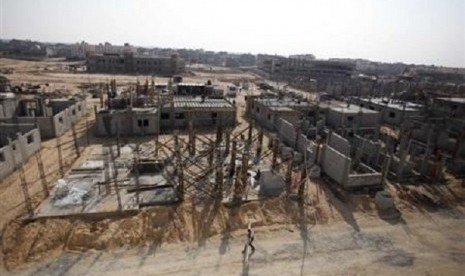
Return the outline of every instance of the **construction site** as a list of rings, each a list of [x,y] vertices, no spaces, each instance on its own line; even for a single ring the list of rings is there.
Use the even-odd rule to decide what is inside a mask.
[[[465,184],[465,98],[438,98],[423,104],[384,97],[352,97],[324,100],[319,93],[281,87],[249,70],[216,68],[188,67],[182,76],[162,77],[139,75],[100,74],[66,71],[72,62],[55,59],[43,61],[21,61],[1,58],[0,67],[14,69],[0,92],[0,210],[2,274],[53,275],[114,274],[139,273],[145,275],[161,274],[306,275],[374,274],[380,272],[420,275],[461,275],[465,262],[464,214]],[[244,259],[241,252],[248,227],[253,227],[258,251]],[[263,83],[270,85],[272,89],[260,89]]]

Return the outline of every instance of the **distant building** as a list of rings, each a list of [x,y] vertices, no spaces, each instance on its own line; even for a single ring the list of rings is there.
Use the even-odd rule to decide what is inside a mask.
[[[98,54],[90,55],[87,59],[87,69],[89,72],[100,73],[136,73],[167,76],[170,76],[183,73],[185,69],[185,65],[184,60],[175,55],[170,56],[172,57],[157,57],[136,55],[132,53],[125,53],[123,54]]]

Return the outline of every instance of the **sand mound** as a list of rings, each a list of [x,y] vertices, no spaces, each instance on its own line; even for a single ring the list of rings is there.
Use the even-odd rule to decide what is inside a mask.
[[[76,219],[49,219],[40,222],[36,221],[23,225],[16,221],[9,224],[6,228],[2,240],[6,269],[14,269],[25,263],[43,259],[51,253],[62,249],[71,251],[106,250],[122,247],[134,247],[148,243],[157,244],[184,241],[195,241],[202,240],[221,233],[246,228],[250,221],[256,227],[265,226],[275,224],[292,224],[313,223],[315,209],[308,206],[302,211],[298,203],[285,199],[276,198],[270,200],[250,202],[234,208],[227,208],[217,202],[206,203],[202,206],[195,206],[184,204],[177,206],[164,206],[145,209],[136,215],[116,218],[96,220]]]

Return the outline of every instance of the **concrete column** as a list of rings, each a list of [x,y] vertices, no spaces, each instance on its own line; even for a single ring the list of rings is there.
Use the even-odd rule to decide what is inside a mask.
[[[307,175],[307,168],[305,164],[305,162],[303,166],[302,164],[301,175],[299,186],[298,194],[299,198],[303,199],[304,198],[304,194],[306,189]]]
[[[272,169],[275,170],[277,165],[277,159],[279,147],[279,139],[277,138],[275,138],[273,142],[273,146],[272,161]]]
[[[179,141],[177,133],[174,136],[176,160],[176,170],[178,182],[178,184],[177,188],[180,199],[182,202],[184,199],[184,188],[183,173],[183,169],[182,165],[180,148]]]
[[[230,149],[230,141],[231,131],[227,131],[225,134],[225,156],[229,155]]]
[[[218,120],[217,119],[217,124],[216,141],[215,146],[218,147],[219,147],[222,141],[223,131],[222,120],[222,116],[220,113],[220,116]]]
[[[256,155],[257,157],[257,161],[261,156],[263,141],[263,128],[261,128],[259,129],[258,138],[258,142]]]
[[[389,172],[391,162],[392,158],[393,157],[386,154],[386,157],[383,165],[382,176],[382,184],[385,185],[386,183],[387,176]]]
[[[248,168],[249,156],[248,147],[246,146],[242,155],[241,174],[242,191],[245,191],[245,188],[247,184],[247,180],[248,176],[247,177]]]
[[[252,142],[253,128],[253,122],[251,121],[250,125],[249,123],[248,134],[248,138],[247,143],[249,146]]]
[[[236,159],[237,141],[233,139],[232,144],[231,156],[230,163],[229,175],[230,177],[234,176],[236,167]]]
[[[290,194],[291,190],[292,180],[292,166],[293,158],[291,157],[287,162],[286,179],[285,177],[286,189],[287,194]]]
[[[398,181],[401,181],[403,177],[404,168],[406,160],[407,154],[408,156],[407,146],[408,142],[408,138],[405,133],[401,130],[401,139],[399,147],[399,162],[396,174],[397,176]]]
[[[216,188],[219,200],[223,198],[223,178],[224,180],[223,164],[222,155],[220,150],[218,150],[217,153],[217,158],[216,177]]]
[[[193,119],[191,118],[189,118],[189,154],[190,156],[194,156],[195,154],[195,135],[193,125]]]
[[[424,156],[422,161],[421,168],[421,172],[419,172],[423,175],[427,175],[427,171],[430,157],[432,153],[432,131],[430,130],[428,137],[428,141],[426,147]]]
[[[212,141],[210,144],[210,148],[208,158],[209,167],[212,167],[214,158],[215,150],[215,145]]]

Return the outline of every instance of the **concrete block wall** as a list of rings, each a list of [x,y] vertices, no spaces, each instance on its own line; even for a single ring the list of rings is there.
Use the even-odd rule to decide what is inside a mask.
[[[373,172],[375,173],[355,174],[351,174],[348,176],[347,181],[344,186],[344,187],[348,188],[352,188],[370,186],[380,185],[382,182],[382,174],[377,172]]]
[[[368,163],[373,164],[376,162],[376,158],[378,157],[381,146],[380,143],[362,137],[358,135],[354,135],[354,136],[351,141],[351,145],[357,150],[361,150],[362,152],[361,160],[362,160]]]
[[[348,140],[344,138],[338,134],[334,132],[330,132],[330,134],[328,138],[328,145],[344,155],[349,156],[351,155],[351,146]]]
[[[39,130],[35,128],[23,134],[17,134],[16,139],[9,144],[1,148],[0,149],[0,179],[3,179],[16,169],[18,167],[25,162],[36,152],[41,149],[41,142]]]
[[[293,147],[295,146],[296,136],[296,132],[294,126],[286,120],[280,119],[279,127],[278,132],[279,135],[281,140],[290,146]]]
[[[323,145],[321,155],[321,167],[324,172],[333,180],[339,184],[344,185],[347,180],[351,166],[351,159],[339,152],[333,148],[327,145]]]
[[[19,117],[12,119],[5,119],[1,121],[9,123],[30,124],[37,124],[42,139],[54,138],[61,135],[65,132],[70,129],[73,123],[75,123],[82,118],[86,112],[86,105],[85,101],[77,101],[72,105],[65,108],[56,114],[52,116],[38,117]]]
[[[121,136],[134,135],[153,134],[157,133],[158,127],[157,122],[158,122],[156,113],[143,113],[139,114],[133,113],[128,113],[99,113],[97,116],[97,122],[96,135],[101,136],[116,136],[119,130]],[[139,120],[148,120],[148,126],[139,126]]]
[[[1,100],[0,105],[0,118],[6,118],[4,119],[11,118],[17,113],[17,110],[18,102],[16,98],[12,99],[5,99]]]

